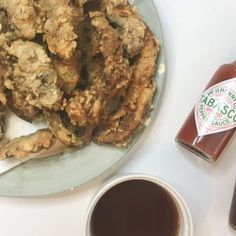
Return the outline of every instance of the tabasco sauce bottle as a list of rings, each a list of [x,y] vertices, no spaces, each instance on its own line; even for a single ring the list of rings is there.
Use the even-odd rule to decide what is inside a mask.
[[[216,161],[219,157],[235,131],[236,123],[236,62],[224,65],[219,68],[213,76],[206,88],[206,89],[200,96],[193,109],[177,135],[176,140],[178,143],[196,154],[210,162]]]

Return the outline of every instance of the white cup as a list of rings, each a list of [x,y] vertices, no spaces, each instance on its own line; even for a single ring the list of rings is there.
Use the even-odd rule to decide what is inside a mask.
[[[156,184],[166,190],[167,193],[171,196],[177,207],[180,219],[180,224],[179,235],[177,236],[193,236],[193,225],[191,215],[187,205],[183,199],[177,191],[170,185],[164,181],[157,178],[153,176],[142,174],[128,174],[130,175],[126,175],[116,176],[107,181],[100,190],[96,193],[91,202],[89,206],[86,218],[85,235],[88,236],[92,236],[90,227],[91,225],[91,218],[93,211],[95,207],[98,202],[106,192],[116,185],[126,181],[133,180],[144,180],[149,181]]]

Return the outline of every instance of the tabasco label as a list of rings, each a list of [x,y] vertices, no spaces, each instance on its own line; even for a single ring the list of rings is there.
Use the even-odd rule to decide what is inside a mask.
[[[195,106],[195,119],[199,137],[200,136],[217,133],[225,131],[232,129],[236,127],[236,78],[224,81],[213,86],[206,90],[201,96],[198,102]]]

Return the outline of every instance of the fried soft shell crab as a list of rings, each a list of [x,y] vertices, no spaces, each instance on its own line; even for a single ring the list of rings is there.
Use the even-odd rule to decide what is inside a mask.
[[[159,46],[158,42],[136,11],[126,0],[22,0],[0,1],[0,140],[0,159],[13,158],[24,158],[42,153],[45,157],[53,147],[56,153],[61,152],[67,147],[83,148],[92,141],[102,144],[112,144],[118,146],[124,146],[128,144],[135,132],[143,123],[150,108],[153,97],[156,90],[156,85],[153,78],[155,73]],[[8,106],[17,116],[29,122],[33,122],[40,118],[47,122],[49,128],[40,130],[35,133],[10,140],[5,138],[5,111]]]

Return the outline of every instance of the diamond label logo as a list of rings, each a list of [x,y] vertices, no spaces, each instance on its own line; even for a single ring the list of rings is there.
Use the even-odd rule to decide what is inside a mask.
[[[200,136],[208,135],[225,131],[232,129],[236,127],[236,78],[232,78],[234,79],[227,80],[215,85],[204,92],[195,107],[195,118],[198,134]]]

